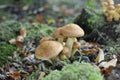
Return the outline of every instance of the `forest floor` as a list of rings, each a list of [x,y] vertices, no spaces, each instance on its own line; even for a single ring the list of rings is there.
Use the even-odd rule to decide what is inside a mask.
[[[51,64],[51,63],[47,61],[43,61],[39,60],[34,57],[36,47],[39,45],[39,41],[44,37],[47,36],[51,36],[55,29],[63,26],[69,23],[75,23],[82,27],[85,32],[85,36],[77,40],[82,44],[79,50],[82,53],[84,53],[84,55],[78,55],[83,59],[79,62],[85,62],[94,64],[98,66],[103,62],[106,62],[109,66],[109,67],[105,69],[102,66],[102,70],[100,67],[101,72],[105,79],[106,80],[120,80],[120,21],[116,21],[108,22],[105,17],[101,12],[100,14],[102,8],[98,0],[95,4],[93,0],[88,1],[88,0],[81,1],[83,0],[65,0],[67,1],[61,0],[60,2],[57,0],[52,1],[48,0],[34,0],[29,3],[25,2],[26,1],[21,2],[18,0],[14,0],[13,2],[9,2],[9,4],[6,2],[1,3],[0,6],[0,67],[0,79],[5,80],[14,80],[15,78],[23,80],[25,79],[30,80],[37,80],[41,73],[40,73],[38,64],[44,63],[45,65],[52,66],[51,68],[58,69],[58,67],[62,65],[61,64],[57,65],[57,63]],[[24,40],[25,41],[13,43],[9,41],[17,38],[20,34],[19,32],[22,27],[26,28],[27,33],[27,35]],[[95,60],[96,58],[100,52],[101,50],[104,54],[104,60],[99,63],[98,64]],[[77,61],[76,56],[74,56],[69,59],[70,62]],[[45,69],[41,70],[46,73],[47,75],[49,70],[45,68]],[[109,61],[116,59],[117,59],[117,61],[113,63]],[[115,63],[117,64],[113,67],[114,64]],[[18,75],[16,78],[16,74]],[[78,53],[77,51],[76,54]]]

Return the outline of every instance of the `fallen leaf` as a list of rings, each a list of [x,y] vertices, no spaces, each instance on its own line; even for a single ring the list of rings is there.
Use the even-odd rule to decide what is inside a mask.
[[[114,69],[115,68],[111,66],[107,68],[103,68],[100,70],[103,75],[109,75]]]
[[[109,68],[109,66],[111,66],[115,67],[117,62],[117,58],[115,59],[113,59],[108,62],[102,66],[105,68]]]
[[[16,46],[21,47],[23,46],[23,43],[19,41],[16,41],[15,45],[16,43]]]
[[[42,22],[44,19],[43,15],[39,15],[35,18],[40,22]]]

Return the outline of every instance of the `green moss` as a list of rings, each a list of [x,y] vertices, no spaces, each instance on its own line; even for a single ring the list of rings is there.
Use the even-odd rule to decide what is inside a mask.
[[[95,2],[97,1],[93,0],[89,0],[86,4],[87,7],[91,7],[89,8],[95,9]]]
[[[100,72],[98,68],[95,67],[88,63],[82,63],[74,62],[76,63],[66,65],[61,71],[54,70],[56,71],[51,71],[49,75],[48,75],[44,78],[41,80],[104,80],[103,77]]]
[[[16,2],[14,1],[16,0],[3,0],[5,1],[1,0],[0,1],[1,3],[0,4],[3,5],[10,4],[14,4]],[[17,2],[20,4],[27,4],[25,3],[30,4],[31,4],[35,1],[33,0],[18,0],[20,1],[16,1]]]
[[[11,39],[17,37],[15,36],[19,35],[19,31],[21,27],[25,27],[27,31],[27,38],[34,38],[38,36],[41,37],[48,36],[52,35],[52,31],[54,30],[54,27],[46,25],[47,24],[42,24],[39,26],[33,26],[31,23],[27,22],[20,22],[12,20],[7,20],[1,23],[0,24],[0,37],[1,35],[0,39],[4,41],[7,41]]]
[[[15,46],[5,43],[0,43],[1,47],[0,45],[0,66],[1,66],[7,62],[8,61],[12,61],[13,57],[12,59],[13,55],[13,53],[17,48]]]
[[[103,26],[103,25],[105,21],[104,17],[101,13],[100,11],[94,9],[88,8],[86,8],[82,10],[81,14],[80,14],[75,18],[74,23],[75,23],[81,26],[84,31],[85,31],[86,35],[91,33],[91,32],[99,27]]]
[[[7,20],[1,23],[0,24],[0,34],[1,38],[0,36],[1,40],[7,41],[11,39],[12,38],[16,38],[14,37],[18,34],[16,32],[19,30],[21,25],[16,21],[12,20]]]

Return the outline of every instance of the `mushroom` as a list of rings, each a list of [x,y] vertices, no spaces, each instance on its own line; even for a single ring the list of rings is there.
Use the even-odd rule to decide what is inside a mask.
[[[107,0],[108,4],[110,5],[114,5],[114,0]]]
[[[16,37],[16,41],[23,42],[24,41],[24,37],[20,35]]]
[[[39,59],[46,60],[51,60],[57,57],[59,54],[63,49],[63,48],[62,44],[56,41],[45,41],[43,42],[36,48],[35,53],[35,57]]]
[[[120,4],[116,4],[118,5],[115,5],[115,9],[117,13],[118,12],[120,15]]]
[[[69,48],[65,46],[64,46],[62,51],[59,56],[59,57],[61,60],[68,59],[66,58],[70,55],[66,54],[69,52]]]
[[[68,24],[64,26],[61,28],[60,29],[60,33],[63,37],[64,35],[64,38],[68,38],[67,39],[65,46],[69,48],[69,50],[68,54],[69,54],[68,58],[71,56],[72,52],[72,47],[74,42],[78,40],[75,38],[84,36],[84,32],[82,28],[76,24],[72,23],[69,23],[71,24]]]
[[[62,28],[58,28],[54,30],[56,31],[53,32],[53,37],[58,39],[57,40],[57,41],[63,44],[64,38],[61,34],[60,29]]]
[[[26,37],[27,32],[25,28],[21,28],[20,31],[20,35],[24,37]]]
[[[108,3],[106,2],[102,2],[101,0],[101,4],[103,8],[103,10],[102,10],[105,15],[108,7]]]
[[[78,47],[79,49],[81,45],[79,41],[78,43],[77,41],[73,43],[72,51],[72,55],[76,54],[75,53],[78,49]]]
[[[44,37],[40,40],[39,44],[40,42],[40,44],[45,41],[50,41],[55,40],[51,37]]]
[[[112,21],[114,19],[116,21],[118,21],[120,18],[120,4],[114,5],[114,0],[107,0],[107,2],[102,2],[101,0],[101,4],[103,8],[103,12],[105,15],[107,19],[107,21]]]

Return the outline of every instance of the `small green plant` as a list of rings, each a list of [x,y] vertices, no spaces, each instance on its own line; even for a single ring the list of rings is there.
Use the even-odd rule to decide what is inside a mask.
[[[48,75],[44,78],[41,80],[104,80],[103,77],[100,72],[98,68],[94,66],[90,65],[92,64],[86,63],[82,63],[74,62],[76,63],[66,65],[61,71],[56,71],[58,70],[52,71],[51,71],[49,75]]]

